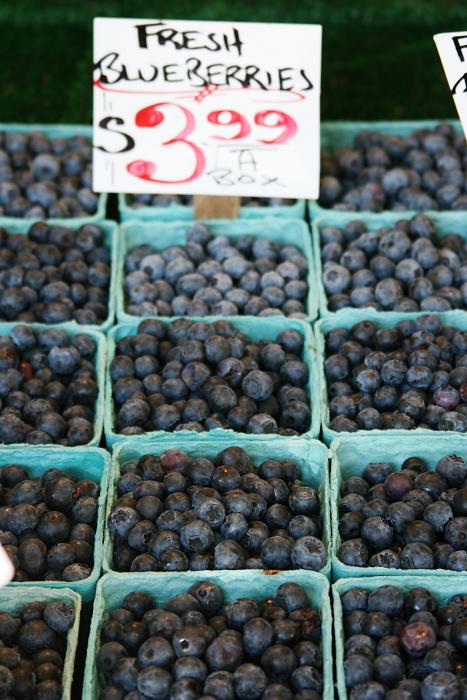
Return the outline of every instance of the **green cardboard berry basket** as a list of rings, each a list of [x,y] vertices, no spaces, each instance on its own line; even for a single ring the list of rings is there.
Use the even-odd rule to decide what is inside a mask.
[[[63,472],[79,479],[91,479],[100,485],[100,491],[98,502],[97,521],[95,530],[94,557],[92,572],[88,578],[76,582],[56,581],[45,581],[11,582],[9,586],[19,588],[26,586],[37,588],[46,587],[59,590],[64,588],[72,590],[80,594],[84,601],[89,601],[93,599],[96,585],[100,575],[103,551],[102,547],[103,541],[106,505],[111,466],[109,453],[102,449],[90,447],[84,447],[79,450],[60,446],[23,446],[17,447],[3,446],[0,452],[0,473],[3,466],[10,464],[19,465],[25,467],[30,477],[35,478],[39,477],[49,469],[61,469]]]
[[[166,206],[151,206],[133,207],[129,202],[126,194],[119,194],[118,199],[120,220],[124,222],[131,220],[154,221],[164,221],[173,222],[185,220],[193,220],[194,216],[194,205],[173,203]],[[296,200],[291,204],[287,204],[276,206],[241,206],[239,215],[241,219],[283,218],[305,219],[305,200]]]
[[[365,212],[339,212],[327,210],[331,212],[324,216],[320,216],[314,219],[311,223],[313,254],[313,259],[315,266],[315,276],[320,318],[324,318],[335,314],[339,316],[356,307],[346,307],[335,312],[329,310],[327,294],[322,281],[323,267],[321,255],[321,249],[320,232],[323,227],[330,226],[340,228],[344,227],[347,223],[357,220],[364,223],[368,231],[374,231],[386,226],[391,226],[397,221],[404,219],[411,219],[415,214],[411,212],[397,212],[398,217],[391,217],[388,212],[375,216]],[[445,236],[452,233],[457,234],[467,241],[467,212],[463,217],[459,217],[459,212],[447,212],[435,212],[429,215],[435,222],[437,238],[441,239]],[[449,312],[443,311],[438,313],[442,316]],[[385,310],[378,313],[390,313]],[[426,311],[418,313],[429,313]]]
[[[39,132],[43,133],[50,138],[68,138],[74,136],[81,135],[89,137],[92,144],[92,137],[93,133],[92,126],[83,125],[35,124],[26,124],[4,123],[0,125],[0,132],[15,132],[30,133]],[[83,217],[55,218],[46,219],[49,223],[66,226],[72,224],[79,226],[85,223],[100,221],[105,218],[108,194],[107,193],[98,195],[98,203],[97,210],[95,214]],[[0,216],[0,226],[8,226],[10,223],[24,220],[17,217]],[[29,224],[39,219],[28,219]]]
[[[110,252],[110,265],[111,273],[109,289],[108,312],[107,319],[101,324],[78,324],[73,320],[66,323],[73,326],[83,331],[90,330],[105,332],[113,325],[116,311],[117,281],[117,275],[119,252],[119,235],[118,226],[115,222],[108,220],[96,221],[104,234],[104,242],[105,246]],[[12,234],[21,233],[26,235],[33,222],[28,219],[10,219],[8,224],[5,226],[7,233]],[[76,219],[70,219],[68,223],[62,225],[75,231],[81,226],[76,223]]]
[[[106,574],[98,584],[89,638],[84,680],[83,700],[98,700],[102,688],[101,681],[96,670],[95,660],[100,646],[100,630],[102,623],[108,619],[110,611],[119,606],[126,595],[134,591],[145,591],[152,595],[157,606],[163,606],[174,596],[185,592],[196,582],[209,581],[215,583],[222,589],[227,603],[242,597],[247,597],[259,600],[272,596],[282,583],[293,582],[302,586],[305,590],[312,606],[320,611],[322,619],[322,636],[321,647],[323,659],[323,700],[332,700],[334,696],[332,648],[332,616],[329,597],[329,584],[326,578],[318,573],[299,571],[278,573],[271,575],[253,570],[246,575],[244,571],[232,572],[219,571],[213,572],[183,572],[177,575],[161,573],[145,574]]]
[[[385,438],[395,440],[404,435],[409,435],[422,440],[429,435],[458,437],[459,433],[452,431],[435,431],[424,428],[416,428],[412,430],[393,429],[385,430],[378,429],[368,430],[360,430],[353,432],[338,432],[330,428],[330,411],[324,367],[326,357],[325,348],[325,336],[331,330],[337,328],[350,328],[359,321],[368,320],[373,322],[382,328],[391,327],[404,320],[413,320],[421,316],[432,315],[425,312],[389,312],[381,313],[372,309],[358,310],[350,309],[339,315],[334,314],[317,322],[314,326],[320,383],[320,407],[324,442],[329,445],[334,439],[347,436],[365,436],[371,438]],[[440,316],[441,321],[444,326],[451,326],[463,332],[467,332],[467,313],[457,310],[434,315]]]
[[[67,635],[66,655],[64,661],[62,680],[62,693],[61,700],[71,700],[71,692],[78,641],[81,607],[81,597],[69,588],[63,588],[59,590],[53,590],[43,586],[32,589],[27,586],[19,586],[15,588],[8,587],[1,590],[0,595],[0,611],[17,616],[24,605],[33,601],[42,601],[47,604],[56,601],[62,601],[72,605],[75,613],[75,620]]]
[[[317,317],[318,312],[317,307],[315,269],[312,258],[312,251],[308,226],[304,221],[291,219],[272,218],[260,220],[212,220],[206,222],[214,235],[224,235],[233,240],[245,235],[250,235],[256,238],[268,238],[281,245],[296,245],[308,261],[309,268],[306,280],[308,284],[308,293],[306,301],[307,318],[311,321]],[[153,245],[158,252],[171,245],[186,245],[189,225],[183,222],[145,222],[133,221],[121,225],[121,246],[118,263],[117,284],[117,313],[118,321],[127,323],[135,321],[137,317],[126,312],[126,303],[124,291],[125,270],[124,265],[127,252],[138,245],[147,244]]]
[[[102,435],[104,419],[104,399],[105,383],[104,378],[105,374],[106,354],[106,339],[103,333],[89,329],[89,327],[81,326],[75,323],[68,323],[52,325],[34,323],[26,324],[36,332],[52,328],[62,329],[68,334],[72,336],[83,334],[90,336],[96,342],[96,351],[94,361],[96,373],[96,380],[98,388],[98,395],[95,404],[94,431],[93,438],[86,446],[87,447],[99,445]],[[21,324],[13,322],[11,323],[0,323],[0,336],[3,335],[9,336],[14,327]],[[0,448],[4,447],[0,442]],[[77,449],[76,446],[70,449]]]
[[[331,569],[329,549],[331,538],[329,507],[328,451],[322,443],[314,440],[292,441],[286,437],[266,447],[247,437],[240,442],[234,438],[220,441],[210,438],[208,434],[199,434],[199,438],[195,444],[187,446],[186,452],[196,458],[201,457],[212,459],[222,450],[230,446],[241,446],[250,456],[257,467],[266,459],[291,459],[299,464],[303,481],[319,491],[321,502],[321,512],[323,523],[323,533],[322,540],[326,548],[327,554],[326,566],[319,572],[329,578]],[[106,523],[117,494],[117,483],[120,476],[121,466],[130,460],[137,459],[146,454],[154,454],[159,455],[165,450],[173,448],[180,449],[180,441],[174,436],[172,440],[159,443],[155,440],[146,442],[142,441],[135,445],[130,443],[117,446],[112,454],[112,469],[109,484],[109,495],[106,511]],[[113,541],[107,528],[104,542],[103,569],[105,573],[113,572]]]
[[[462,578],[442,579],[438,577],[407,575],[403,577],[376,576],[365,578],[350,578],[342,579],[332,585],[335,646],[336,687],[339,700],[347,700],[348,695],[345,682],[344,661],[344,647],[345,643],[344,624],[344,618],[341,597],[345,592],[355,587],[362,588],[372,591],[382,586],[391,585],[397,587],[405,594],[417,587],[428,589],[432,593],[439,607],[445,605],[450,598],[457,594],[465,594],[467,587],[467,575]]]
[[[234,327],[254,341],[262,339],[274,340],[281,331],[295,328],[304,338],[303,362],[309,367],[309,381],[307,389],[311,411],[311,424],[308,431],[298,436],[291,436],[289,440],[296,441],[304,438],[309,439],[318,437],[320,426],[319,402],[314,397],[320,397],[320,379],[315,351],[315,339],[311,325],[302,321],[279,316],[261,318],[241,317],[230,317],[229,321]],[[134,445],[142,440],[155,439],[162,441],[171,441],[175,438],[186,447],[199,441],[200,433],[188,430],[181,430],[176,432],[152,431],[139,435],[125,436],[115,431],[116,413],[112,393],[112,384],[109,369],[115,354],[117,341],[126,336],[137,334],[138,323],[116,325],[107,334],[107,367],[105,376],[106,388],[106,399],[104,425],[107,447],[112,448],[117,444],[130,441]],[[247,434],[227,429],[217,428],[208,432],[212,439],[224,440],[235,437],[238,441],[246,439]],[[249,439],[262,443],[272,443],[283,439],[279,434],[262,434],[260,435],[248,435]],[[174,319],[159,319],[167,327]],[[219,320],[225,320],[218,317],[209,317],[209,323]]]
[[[321,149],[332,150],[342,147],[351,147],[356,135],[362,131],[376,131],[387,135],[406,136],[419,129],[432,129],[440,123],[451,124],[457,133],[462,134],[462,129],[459,121],[450,119],[438,119],[433,120],[383,121],[345,121],[323,122],[321,126]],[[309,200],[308,205],[308,212],[311,219],[321,216],[328,215],[339,217],[349,215],[349,211],[342,211],[321,207],[317,200]],[[381,212],[356,211],[352,212],[358,219],[360,214],[364,213],[370,218],[376,219],[383,214],[391,220],[397,220],[402,215],[400,211],[385,210]],[[465,211],[449,212],[460,220],[465,219]],[[421,212],[415,211],[407,211],[403,213],[413,215]],[[423,212],[430,215],[438,212],[430,210]]]
[[[346,565],[338,557],[341,540],[339,532],[339,514],[340,492],[343,481],[353,476],[360,476],[369,462],[390,462],[398,472],[406,458],[416,456],[426,461],[429,471],[434,471],[438,460],[449,454],[455,454],[467,460],[467,435],[449,436],[445,434],[438,435],[434,433],[426,436],[421,440],[411,434],[410,430],[406,435],[398,436],[397,440],[382,436],[372,442],[370,450],[367,437],[345,437],[334,440],[330,445],[331,468],[331,507],[332,539],[331,554],[333,579],[365,577],[372,576],[405,576],[409,575],[451,577],[466,577],[467,573],[441,569],[420,569],[414,570],[392,569],[381,567],[359,567]]]

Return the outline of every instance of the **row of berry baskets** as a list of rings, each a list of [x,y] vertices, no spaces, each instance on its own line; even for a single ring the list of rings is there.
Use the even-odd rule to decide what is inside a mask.
[[[68,281],[63,295],[69,297],[74,278],[83,281],[92,303],[74,297],[76,284],[71,291],[75,307],[56,320],[76,320],[80,326],[105,332],[117,322],[130,324],[145,315],[156,315],[165,319],[186,315],[196,319],[219,315],[230,318],[281,315],[310,321],[335,316],[344,317],[351,311],[387,313],[434,312],[449,316],[450,311],[462,311],[466,308],[463,254],[460,249],[467,237],[466,219],[453,212],[411,216],[405,212],[398,215],[398,228],[391,227],[395,220],[387,215],[337,213],[313,220],[310,230],[306,223],[297,219],[215,220],[205,222],[206,240],[225,246],[233,263],[220,264],[207,254],[205,267],[187,260],[187,251],[198,235],[189,222],[151,222],[129,221],[119,226],[114,222],[104,220],[92,225],[68,223],[67,230],[75,234],[92,232],[108,261],[105,265],[105,278],[100,279],[99,318],[86,315],[84,310],[93,306],[96,285],[82,277],[81,271],[70,270],[50,281]],[[0,312],[5,320],[21,320],[23,311],[36,308],[34,302],[7,297],[0,303]],[[37,237],[37,224],[16,221],[6,224],[5,235],[16,237],[23,235],[30,241]],[[420,255],[435,255],[427,264],[419,265],[415,242],[432,237]],[[261,243],[257,245],[255,257],[251,251],[243,255],[240,249],[244,241],[262,241],[268,262],[262,257]],[[377,243],[386,234],[384,246],[407,246],[400,252],[390,252],[387,257]],[[5,281],[3,285],[13,291],[25,283],[24,274],[20,281]],[[167,263],[186,261],[186,268],[168,272]],[[53,319],[49,313],[33,320]],[[352,231],[350,243],[341,242]],[[89,262],[91,276],[97,264]],[[407,227],[411,228],[412,242],[406,234]],[[39,224],[52,232],[52,225]],[[16,261],[9,263],[16,271]],[[426,233],[417,233],[424,226]]]
[[[144,614],[148,620],[165,610],[184,610],[200,593],[201,609],[198,603],[194,609],[209,611],[211,600],[202,601],[205,595],[217,595],[219,608],[223,604],[233,616],[232,603],[252,609],[262,610],[264,606],[281,606],[295,620],[292,594],[301,605],[300,613],[308,623],[300,625],[300,644],[295,648],[303,650],[303,671],[292,672],[292,684],[296,691],[313,688],[315,697],[331,700],[335,697],[334,682],[339,700],[346,700],[355,685],[364,684],[363,676],[372,677],[368,656],[355,647],[352,610],[362,618],[366,609],[372,611],[365,616],[376,625],[370,639],[379,639],[377,625],[392,619],[405,603],[406,618],[416,613],[422,629],[424,615],[444,620],[449,611],[452,618],[444,630],[450,632],[457,619],[455,634],[451,633],[456,646],[450,645],[454,658],[460,658],[456,669],[462,668],[462,650],[465,645],[462,636],[462,601],[465,596],[465,582],[460,579],[442,580],[436,577],[411,575],[401,578],[381,576],[342,579],[330,586],[323,574],[307,572],[275,572],[273,576],[263,572],[250,572],[247,579],[241,572],[194,572],[177,575],[159,574],[106,575],[98,582],[88,642],[82,698],[93,700],[120,692],[128,686],[149,686],[151,672],[160,674],[169,686],[175,682],[163,668],[174,669],[172,661],[161,666],[134,665],[135,658],[123,661],[129,652],[117,642],[105,641],[115,619],[141,620]],[[35,589],[35,603],[31,603],[31,588],[20,587],[2,591],[1,611],[8,615],[19,616],[32,604],[47,610],[59,603],[56,609],[63,612],[65,604],[68,617],[66,631],[55,636],[65,638],[60,698],[68,700],[72,697],[73,674],[76,661],[81,618],[81,597],[69,589],[55,591],[42,587]],[[253,697],[263,687],[276,683],[278,688],[290,677],[285,658],[280,662],[252,653],[257,665],[242,663],[233,657],[216,666],[213,659],[208,683],[241,684],[243,670],[262,682],[260,687],[253,686]],[[433,672],[431,667],[407,682],[407,687],[429,687],[430,681],[458,686],[460,682],[453,673]],[[436,643],[431,640],[413,649],[404,635],[411,633],[411,624],[405,626],[398,620],[409,660],[420,656]],[[386,674],[392,686],[404,677],[391,678],[392,668],[381,669],[378,664],[376,680],[367,687],[382,690]],[[191,683],[200,692],[207,674],[199,676],[195,674]],[[189,684],[190,670],[185,677],[181,670],[175,676]],[[367,662],[352,669],[352,662],[360,661],[359,652]],[[260,663],[272,672],[269,678],[258,667]],[[289,654],[290,648],[281,646],[282,653]],[[137,654],[142,659],[146,650],[137,652]],[[431,606],[419,611],[417,605]],[[291,610],[284,608],[290,600]]]
[[[321,129],[321,141],[324,158],[323,177],[334,177],[334,164],[329,165],[328,154],[336,150],[353,148],[361,152],[376,148],[368,154],[369,165],[388,169],[401,160],[405,153],[396,141],[400,137],[407,139],[406,150],[423,150],[412,157],[408,165],[416,171],[424,172],[429,169],[428,157],[446,153],[450,157],[454,149],[461,152],[462,131],[459,122],[446,120],[442,125],[432,120],[419,121],[377,122],[323,122]],[[65,176],[81,177],[86,193],[78,197],[79,205],[75,214],[73,205],[61,213],[60,207],[54,208],[49,219],[55,223],[64,224],[74,218],[75,223],[104,220],[107,201],[107,194],[86,202],[90,183],[92,149],[90,142],[92,131],[91,127],[79,125],[45,125],[1,124],[0,128],[7,153],[12,153],[14,169],[27,168],[35,156],[52,152],[60,157],[72,150],[72,163],[65,165]],[[189,220],[193,218],[193,207],[189,197],[168,195],[119,195],[119,215],[121,220],[164,221]],[[330,189],[339,189],[336,196],[327,197],[323,190],[319,203],[311,200],[307,208],[311,218],[328,214],[332,205],[332,214],[343,215],[350,209],[368,209],[373,216],[390,208],[380,193],[365,206],[365,198],[356,204],[352,197],[345,198],[340,184],[333,183]],[[305,201],[246,198],[241,207],[240,218],[262,218],[266,215],[283,218],[304,218],[306,207]],[[354,185],[371,183],[382,176],[382,172],[365,172],[359,184],[356,177],[361,175],[362,164],[358,162],[359,154],[353,153],[349,162],[344,163],[346,174],[354,178]],[[432,210],[455,208],[454,217],[462,219],[462,203],[451,207],[456,198],[447,196],[446,201],[433,202]],[[417,201],[415,197],[413,207],[409,200],[398,207],[414,214],[416,210],[424,209],[430,213],[430,199]],[[2,212],[1,223],[4,225],[27,213],[18,205],[12,213]],[[36,179],[40,181],[53,181],[57,175],[53,167],[51,174],[45,162],[43,170]],[[79,189],[79,183],[68,180],[64,197],[75,196]],[[35,192],[31,205],[42,207],[41,196]],[[403,178],[401,187],[420,186],[420,181],[413,182],[410,178],[406,183]],[[46,208],[58,198],[52,194],[44,199]],[[28,218],[40,218],[33,207],[27,214]],[[461,162],[445,166],[453,170],[462,167]],[[25,190],[31,181],[27,178],[21,181]],[[431,183],[435,191],[440,183],[436,178]],[[3,158],[1,166],[9,166],[8,158]],[[397,210],[390,214],[393,220],[400,214]],[[8,181],[11,172],[5,172],[4,181]]]
[[[150,439],[171,440],[175,435],[186,444],[196,442],[205,430],[215,439],[246,438],[270,444],[286,437],[293,441],[321,438],[328,445],[337,437],[349,435],[394,438],[410,434],[417,438],[463,434],[465,372],[463,361],[467,320],[464,312],[455,311],[440,315],[428,314],[366,313],[351,311],[316,322],[313,326],[301,320],[277,316],[261,319],[237,317],[204,321],[188,319],[144,319],[139,323],[115,325],[106,335],[73,323],[56,325],[1,323],[0,327],[4,354],[12,350],[15,357],[4,359],[5,385],[0,387],[2,399],[6,400],[0,427],[0,439],[7,444],[42,444],[44,433],[50,433],[46,443],[67,446],[98,446],[104,434],[108,449],[123,442]],[[29,400],[45,400],[50,390],[53,405],[72,410],[63,419],[84,418],[89,425],[85,435],[67,442],[62,429],[40,428],[28,437],[31,428],[4,420],[4,414],[24,419],[23,408]],[[407,352],[416,351],[418,339],[433,332],[454,345],[456,361],[446,372],[444,363],[430,369],[423,363],[424,373],[403,364],[392,366],[397,345],[408,339],[416,345]],[[408,420],[385,421],[369,412],[356,421],[357,414],[370,408],[382,414],[395,410],[394,397],[409,403],[399,408]],[[198,339],[185,350],[190,354],[181,361],[177,359],[187,338],[203,334],[212,338],[213,347],[205,351]],[[361,366],[361,347],[356,348],[357,363],[351,352],[362,338],[372,343],[370,360]],[[411,391],[424,391],[424,405],[411,402]],[[200,415],[186,416],[186,403],[200,399],[203,405],[190,404],[189,410],[201,409]],[[240,344],[241,361],[231,356],[232,344]],[[135,405],[136,413],[128,415],[131,400],[143,401],[147,406]],[[298,343],[297,353],[287,353],[289,340]],[[246,420],[261,414],[276,420]],[[353,366],[359,363],[359,377],[352,379]],[[262,354],[259,363],[251,359],[251,353]],[[175,404],[176,412],[157,410]],[[54,408],[37,406],[38,413]],[[27,383],[41,381],[39,388]],[[223,386],[210,396],[215,385]],[[75,412],[76,403],[84,409]],[[419,359],[431,364],[432,358]]]
[[[252,472],[268,461],[292,462],[305,489],[300,497],[314,498],[317,504],[295,508],[298,518],[290,532],[299,540],[308,538],[300,528],[310,525],[304,512],[314,513],[316,537],[310,538],[319,550],[302,559],[298,550],[283,568],[299,570],[317,571],[329,579],[376,576],[399,577],[409,574],[463,579],[465,584],[465,566],[448,568],[441,549],[430,565],[417,564],[417,558],[402,555],[397,564],[378,556],[364,561],[343,544],[358,544],[344,516],[354,508],[353,515],[361,513],[353,501],[362,499],[361,484],[368,490],[372,481],[364,479],[373,465],[391,465],[387,473],[405,475],[406,461],[417,458],[425,469],[423,479],[435,488],[448,456],[455,453],[458,464],[465,472],[467,459],[467,437],[432,436],[420,442],[415,436],[407,435],[394,441],[389,438],[370,442],[367,437],[348,437],[335,440],[328,449],[317,441],[292,441],[285,438],[266,447],[252,440],[217,440],[208,436],[199,438],[196,443],[180,445],[180,440],[120,444],[111,454],[99,448],[85,447],[75,450],[57,447],[3,447],[0,454],[0,468],[22,466],[30,479],[46,479],[57,469],[65,479],[73,479],[78,484],[84,480],[95,482],[97,495],[92,558],[87,576],[76,581],[62,580],[58,576],[45,581],[40,573],[36,581],[31,571],[25,579],[13,582],[11,586],[46,586],[59,589],[67,587],[80,594],[84,601],[92,601],[100,574],[144,571],[151,557],[145,554],[139,563],[138,556],[148,550],[148,540],[159,531],[176,539],[180,548],[178,523],[154,519],[152,526],[144,519],[130,537],[132,557],[127,559],[128,533],[138,522],[121,523],[121,519],[128,516],[128,483],[137,478],[130,469],[156,458],[177,459],[181,448],[185,460],[209,460],[216,465],[216,456],[240,444],[250,460]],[[167,560],[162,571],[170,571],[176,580],[204,569],[236,570],[245,568],[245,561],[227,559],[214,562],[214,541],[193,549],[193,558]],[[375,532],[365,540],[370,551],[390,553],[390,544],[376,541],[380,533]],[[282,568],[277,552],[262,551],[264,569],[275,570]],[[458,515],[459,526],[458,541],[449,535],[450,553],[463,554],[461,520],[466,520]],[[369,496],[365,514],[377,524],[377,502]],[[148,551],[159,554],[178,545],[168,541],[150,546]],[[273,514],[276,507],[266,516],[271,529],[279,513]],[[2,511],[3,535],[7,529],[8,513]],[[421,540],[415,533],[410,541],[423,542],[425,534],[421,533]],[[183,548],[190,558],[190,545],[183,541]],[[196,553],[202,551],[208,559],[202,562]],[[147,530],[136,533],[143,525],[148,525]],[[252,567],[253,557],[246,565]],[[330,459],[330,478],[327,472]]]

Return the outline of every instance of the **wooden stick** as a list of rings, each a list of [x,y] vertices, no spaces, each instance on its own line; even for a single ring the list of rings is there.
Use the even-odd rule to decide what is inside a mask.
[[[238,218],[240,211],[240,197],[236,196],[223,196],[201,195],[194,195],[194,219],[231,219]]]

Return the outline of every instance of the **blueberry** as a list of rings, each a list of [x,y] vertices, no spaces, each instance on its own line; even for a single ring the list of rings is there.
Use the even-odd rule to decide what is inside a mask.
[[[233,683],[236,695],[239,699],[248,699],[261,698],[267,685],[267,677],[263,670],[259,667],[250,663],[246,663],[237,667],[233,674]]]
[[[156,698],[168,695],[172,681],[170,674],[165,669],[155,666],[147,666],[138,672],[137,683],[138,692],[146,696]]]
[[[293,563],[298,567],[318,571],[323,568],[326,560],[326,555],[324,546],[320,540],[312,536],[305,536],[298,539],[292,548],[291,557]]]
[[[74,609],[68,604],[60,601],[56,601],[47,604],[44,609],[43,614],[44,621],[46,622],[51,629],[58,633],[66,633],[72,627],[75,617]]]
[[[297,663],[294,655],[291,649],[283,645],[273,645],[265,651],[261,658],[261,664],[268,676],[275,681],[287,681],[295,669]]]

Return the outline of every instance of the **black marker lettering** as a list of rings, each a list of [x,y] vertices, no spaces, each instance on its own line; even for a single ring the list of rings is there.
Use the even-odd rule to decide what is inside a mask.
[[[152,82],[156,80],[158,75],[159,71],[157,67],[151,64],[148,68],[152,68],[153,69],[153,73],[151,77],[145,77],[142,72],[140,68],[140,70],[138,70],[138,77],[134,79],[136,80],[140,79],[144,82]]]
[[[244,170],[248,167],[251,167],[253,171],[256,171],[257,165],[253,151],[248,149],[241,149],[238,154],[238,166],[240,170]]]
[[[225,185],[230,186],[236,184],[230,177],[232,170],[224,168],[226,169],[219,169],[207,172],[205,175],[212,176],[217,185]]]
[[[175,40],[178,34],[177,30],[168,28],[162,30],[157,34],[160,46],[164,46],[168,43],[171,43],[177,49],[182,49],[183,45],[178,41]]]
[[[174,77],[172,76],[177,76],[177,71],[179,68],[179,66],[175,64],[169,64],[162,67],[164,79],[167,83],[183,82],[183,78]]]
[[[223,68],[224,68],[223,64],[211,64],[206,67],[206,75],[207,83],[218,86],[225,85],[224,80],[222,80],[224,73]],[[217,76],[221,76],[221,80],[217,82],[213,79]]]
[[[463,74],[451,89],[451,94],[456,94],[457,92],[467,92],[467,73]],[[462,90],[457,90],[458,86],[462,84],[463,83],[465,88],[461,91]]]
[[[116,63],[119,58],[119,54],[116,52],[112,52],[105,55],[96,62],[93,66],[93,71],[99,71],[98,80],[104,84],[112,84],[117,82],[120,80],[128,78],[125,67],[121,65],[115,66]],[[109,71],[115,74],[115,78],[113,80],[108,76],[106,71]]]
[[[103,146],[96,146],[97,149],[107,153],[117,154],[118,153],[123,153],[132,150],[135,146],[135,141],[130,135],[116,129],[110,129],[112,122],[118,125],[124,125],[125,121],[121,118],[112,116],[101,119],[98,125],[103,129],[122,136],[125,139],[126,143],[123,148],[111,151]]]
[[[268,185],[274,183],[281,185],[279,181],[279,177],[278,176],[270,177],[263,175],[262,176],[263,180],[264,181],[259,184],[264,185]]]
[[[299,74],[300,72],[301,77],[305,80],[305,87],[301,89],[303,90],[310,90],[314,88],[313,84],[309,79],[304,69],[300,69]]]
[[[234,37],[233,41],[229,41],[227,35],[223,34],[224,45],[229,52],[232,48],[236,48],[239,56],[243,55],[242,54],[242,50],[243,43],[241,40],[240,35],[237,29],[233,27],[233,37]]]
[[[237,83],[242,84],[242,83],[241,79],[237,76],[237,74],[240,70],[240,66],[236,66],[235,65],[231,66],[226,66],[226,71],[225,82],[228,87],[231,83],[231,79],[236,81]]]
[[[209,50],[216,51],[220,51],[221,47],[220,43],[218,42],[214,33],[209,33],[208,36],[209,41],[213,44],[213,48],[205,47]]]
[[[461,40],[466,39],[467,39],[467,35],[466,34],[452,37],[453,42],[460,61],[464,63],[464,58],[463,49],[467,49],[467,43],[461,44]]]
[[[196,40],[200,32],[193,30],[188,31],[182,32],[183,44],[183,48],[190,50],[195,50],[201,48],[199,45],[196,45]]]
[[[243,184],[252,184],[255,182],[255,178],[249,175],[243,174],[238,177],[238,183]]]
[[[288,71],[292,71],[294,69],[290,68],[285,67],[287,68],[280,68],[278,71],[279,85],[279,89],[282,90],[289,90],[292,88],[285,85],[286,81],[288,81],[292,80],[291,76],[284,74]]]
[[[257,84],[262,90],[267,90],[267,87],[256,78],[256,75],[260,72],[260,68],[256,66],[249,65],[245,67],[245,77],[243,83],[244,87],[250,87],[253,82]]]
[[[206,81],[198,72],[201,67],[201,61],[195,58],[191,58],[186,61],[187,75],[188,79],[194,87],[203,87],[207,85]],[[199,83],[193,82],[193,76],[199,79]]]
[[[147,39],[151,36],[158,36],[159,31],[155,32],[150,32],[149,29],[151,28],[165,26],[163,22],[158,22],[154,23],[149,23],[138,25],[134,25],[137,31],[138,37],[138,42],[139,48],[148,48],[148,44]]]

